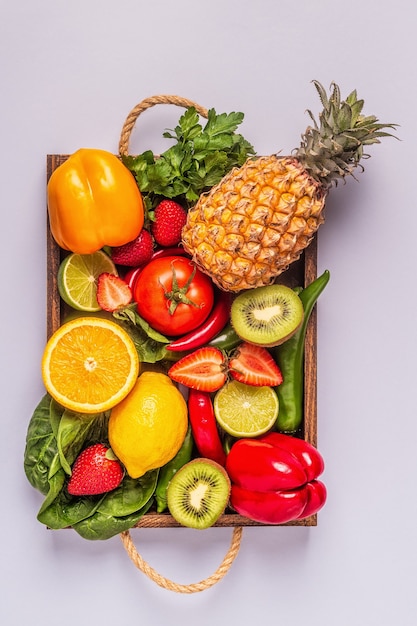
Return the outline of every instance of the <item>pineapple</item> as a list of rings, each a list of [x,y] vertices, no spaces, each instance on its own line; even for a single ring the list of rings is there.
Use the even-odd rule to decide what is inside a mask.
[[[311,241],[324,218],[325,201],[330,188],[355,170],[364,154],[364,146],[379,142],[382,136],[393,136],[385,130],[395,128],[395,124],[380,124],[375,116],[362,116],[363,100],[358,100],[355,90],[345,100],[341,100],[339,87],[332,82],[330,96],[318,81],[313,81],[323,106],[318,125],[310,110],[308,112],[313,122],[306,130],[299,147],[292,156],[274,155],[248,159],[242,167],[234,169],[206,194],[202,195],[190,211],[182,235],[184,247],[196,263],[222,290],[234,292],[270,284],[298,258]]]

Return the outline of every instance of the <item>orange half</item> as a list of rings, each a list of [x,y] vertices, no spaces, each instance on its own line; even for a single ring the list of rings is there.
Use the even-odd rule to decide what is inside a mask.
[[[47,391],[59,404],[75,412],[90,414],[102,412],[110,409],[120,402],[132,389],[139,375],[139,358],[134,344],[128,333],[114,322],[103,318],[89,317],[81,317],[64,324],[51,336],[45,348],[42,360],[42,378]]]

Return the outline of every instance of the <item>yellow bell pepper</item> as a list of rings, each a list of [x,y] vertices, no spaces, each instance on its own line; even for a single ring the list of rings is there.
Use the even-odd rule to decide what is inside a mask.
[[[135,239],[141,231],[144,221],[144,207],[142,197],[133,175],[117,157],[111,153],[103,150],[81,148],[73,154],[52,173],[48,183],[47,196],[49,220],[52,235],[62,249],[81,254],[87,254],[95,252],[105,246],[120,246]]]

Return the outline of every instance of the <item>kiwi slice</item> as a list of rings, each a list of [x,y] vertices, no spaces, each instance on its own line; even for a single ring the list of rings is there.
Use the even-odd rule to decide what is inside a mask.
[[[224,511],[228,502],[230,493],[230,480],[226,471],[222,466],[215,462],[205,458],[196,458],[186,464],[175,473],[168,486],[167,493],[168,510],[177,522],[184,526],[197,529],[205,529],[213,525]]]
[[[274,284],[267,286],[255,288],[241,293],[234,299],[231,309],[231,321],[236,332],[242,339],[251,343],[267,347],[279,345],[291,337],[301,325],[304,315],[302,301],[294,290],[287,286],[280,284]]]

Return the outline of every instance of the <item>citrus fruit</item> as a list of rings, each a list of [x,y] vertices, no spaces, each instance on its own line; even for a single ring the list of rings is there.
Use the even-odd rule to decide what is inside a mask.
[[[184,441],[188,426],[188,415],[186,402],[180,392],[167,375],[159,372],[144,371],[139,377],[134,387],[127,397],[114,407],[110,416],[108,429],[109,441],[114,452],[124,465],[128,474],[133,478],[138,478],[150,470],[163,466],[175,456]]]
[[[220,426],[229,434],[236,437],[253,437],[263,434],[272,428],[278,415],[279,404],[277,395],[273,389],[267,386],[257,387],[234,381],[230,381],[216,393],[213,404],[216,418]]]
[[[89,317],[81,317],[63,324],[51,337],[45,348],[42,360],[42,376],[47,391],[61,405],[75,412],[92,414],[106,411],[122,400],[131,390],[137,379],[139,372],[139,360],[135,345],[125,330],[114,322],[103,318]]]
[[[99,275],[106,272],[117,275],[116,265],[104,251],[100,250],[91,254],[79,254],[73,253],[66,256],[60,265],[58,273],[58,286],[59,294],[66,304],[77,310],[90,312],[99,311],[100,307],[97,301],[97,282]]]

